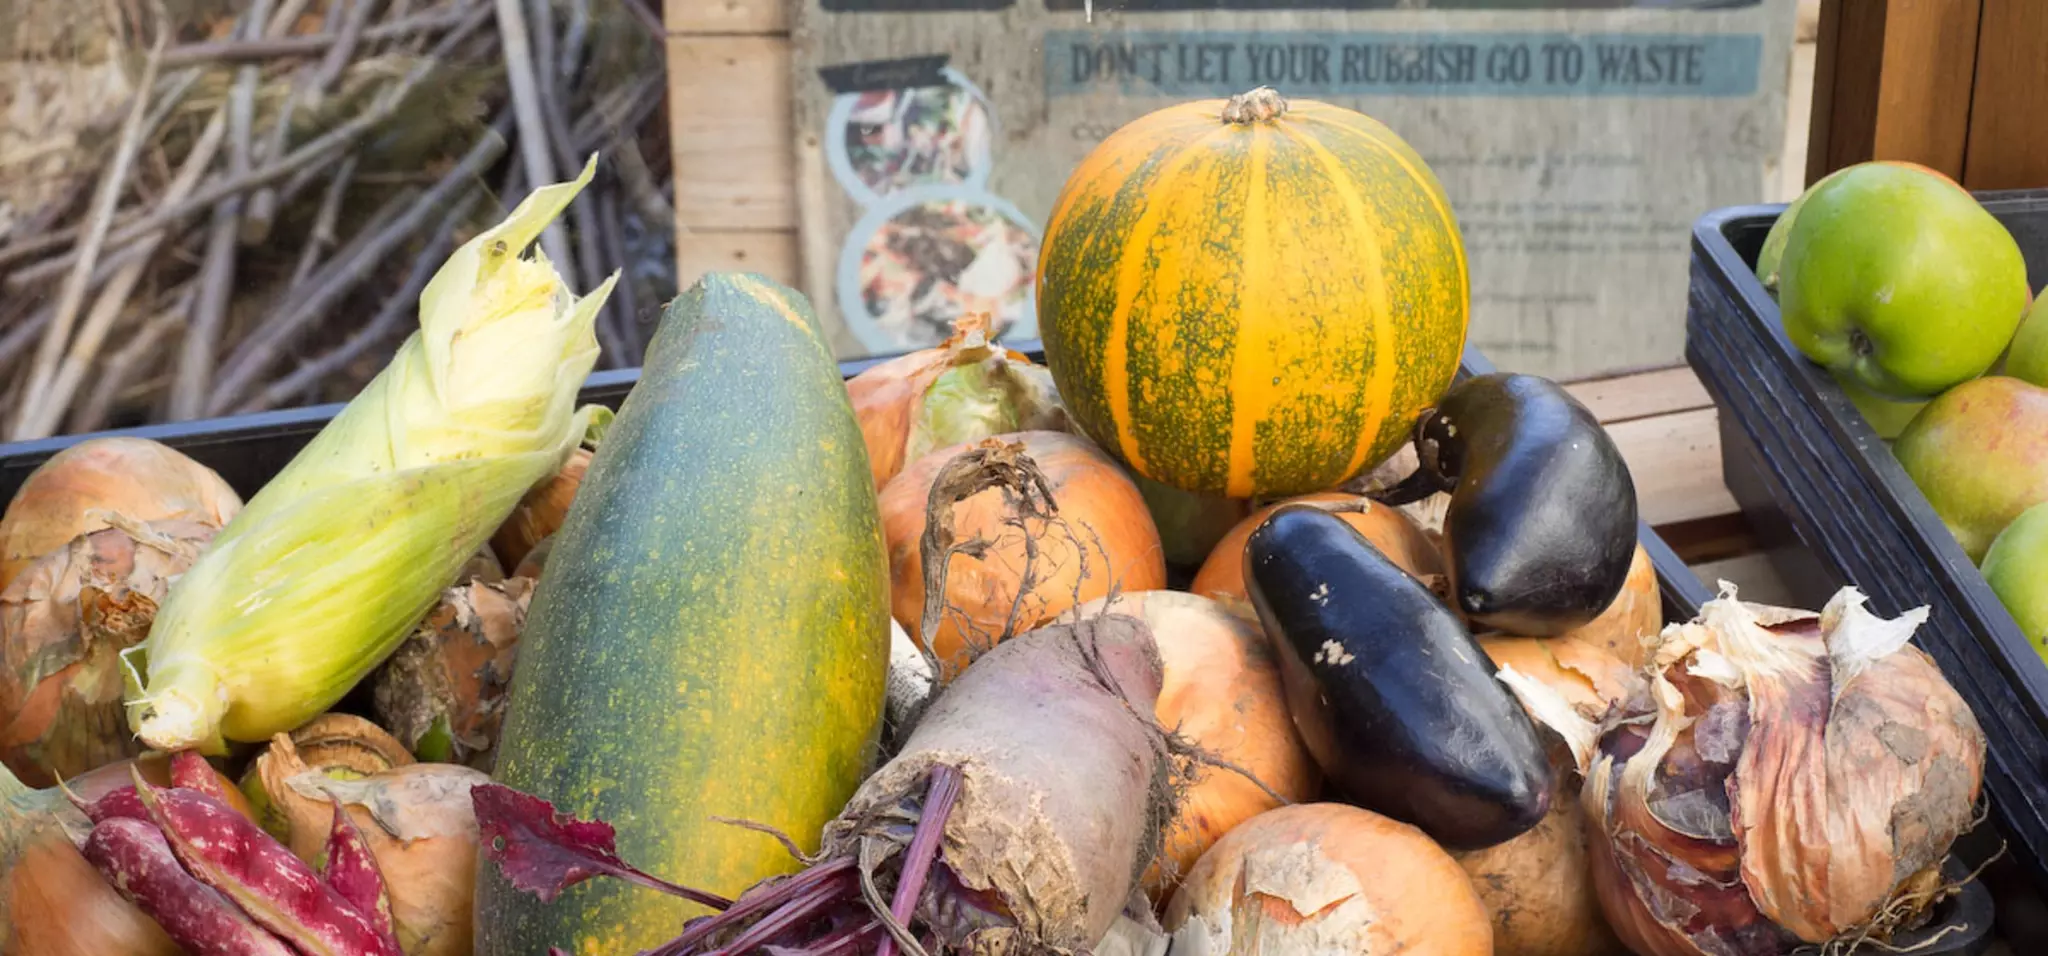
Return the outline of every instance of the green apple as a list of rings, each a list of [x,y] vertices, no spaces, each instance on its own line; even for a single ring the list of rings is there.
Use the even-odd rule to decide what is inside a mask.
[[[1782,211],[1768,233],[1759,253],[1755,273],[1766,289],[1775,296],[1779,285],[1779,268],[1787,237],[1806,200],[1813,192],[1840,176],[1865,164],[1855,164],[1835,171],[1807,188]],[[1930,167],[1911,162],[1891,160],[1874,160],[1869,162],[1908,168],[1940,179],[1960,191],[1962,187],[1944,174]]]
[[[2048,306],[2044,306],[2041,299],[2037,298],[2021,323],[2011,342],[2005,359],[2004,374],[2021,379],[2038,386],[2048,387]]]
[[[1923,401],[1899,401],[1873,393],[1847,378],[1839,371],[1829,370],[1830,375],[1880,438],[1894,440],[1929,402]]]
[[[1779,302],[1785,330],[1793,345],[1814,362],[1840,372],[1872,392],[1899,400],[1926,399],[1988,371],[2005,351],[2024,312],[2029,293],[2024,260],[2012,235],[1974,199],[1947,180],[1895,164],[1867,163],[1846,170],[1812,191],[1788,232],[1779,271]]]
[[[2028,508],[1996,537],[1983,559],[1981,570],[1995,593],[2037,651],[2048,659],[2048,502]]]
[[[2008,376],[1988,376],[1961,383],[1929,402],[1892,444],[1893,454],[1973,562],[1981,560],[1996,536],[2025,510],[2048,499],[2048,390]]]

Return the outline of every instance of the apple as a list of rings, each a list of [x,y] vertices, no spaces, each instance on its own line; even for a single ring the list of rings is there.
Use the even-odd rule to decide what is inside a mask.
[[[1787,235],[1779,272],[1779,302],[1784,328],[1793,345],[1811,360],[1839,372],[1874,393],[1905,401],[1930,398],[1989,371],[2006,349],[2024,313],[2030,292],[2023,259],[2014,237],[1975,200],[1948,180],[1894,164],[1868,163],[1848,169],[1811,191]]]
[[[1994,592],[2038,652],[2048,659],[2048,502],[2028,508],[1996,537],[1983,559],[1981,570]]]
[[[1834,370],[1829,370],[1829,374],[1879,437],[1888,440],[1895,439],[1913,419],[1928,403],[1924,401],[1897,401],[1871,392]]]
[[[2048,498],[2048,390],[2008,376],[1987,376],[1961,383],[1928,403],[1892,444],[1893,454],[1973,562],[1981,560],[1997,535],[2024,511]]]
[[[1840,176],[1867,163],[1859,163],[1835,171],[1808,187],[1783,210],[1768,233],[1759,253],[1755,273],[1768,292],[1776,295],[1779,283],[1779,267],[1786,240],[1793,224],[1809,196],[1815,191]],[[1938,170],[1916,163],[1894,160],[1874,160],[1869,162],[1908,168],[1940,179],[1960,191],[1964,188]]]
[[[2011,342],[2006,356],[2003,374],[2018,378],[2038,386],[2048,387],[2048,309],[2038,297],[2022,321]]]

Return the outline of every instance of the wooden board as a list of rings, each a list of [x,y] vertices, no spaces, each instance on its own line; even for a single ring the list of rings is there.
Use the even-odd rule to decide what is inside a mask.
[[[1809,145],[1808,183],[1837,169],[1869,159],[1897,159],[1922,163],[1958,179],[1962,176],[1970,119],[1968,108],[1974,77],[1981,0],[1823,0],[1819,23],[1819,44]]]
[[[799,268],[795,245],[795,233],[788,231],[726,231],[691,231],[678,234],[679,288],[687,288],[705,273],[713,271],[739,271],[759,273],[786,285],[796,285],[799,281]]]
[[[664,12],[664,21],[670,34],[712,34],[717,35],[786,34],[788,29],[787,6],[780,0],[667,0]]]
[[[1984,0],[1969,124],[1968,149],[1964,181],[1973,189],[2048,188],[2048,89],[2048,56],[2043,56],[2042,43],[2048,40],[2048,3],[2043,0]]]
[[[675,124],[673,142],[678,224],[684,228],[713,227],[722,230],[792,230],[797,220],[791,186],[796,170],[792,136],[789,45],[784,38],[766,35],[682,35],[668,39],[671,109],[685,112],[686,119]]]
[[[1712,398],[1689,367],[1677,366],[1614,377],[1565,383],[1566,390],[1587,406],[1600,421],[1609,424],[1713,406]]]

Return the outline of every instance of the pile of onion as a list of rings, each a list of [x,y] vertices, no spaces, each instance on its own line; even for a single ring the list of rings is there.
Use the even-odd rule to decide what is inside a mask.
[[[573,450],[562,466],[552,475],[530,490],[490,539],[489,548],[506,569],[518,566],[540,542],[559,530],[582,482],[594,453],[589,447],[580,446]]]
[[[1199,749],[1195,759],[1212,763],[1192,768],[1187,789],[1163,838],[1162,852],[1142,880],[1142,889],[1162,905],[1184,876],[1219,838],[1245,821],[1288,802],[1311,801],[1319,791],[1322,775],[1291,722],[1276,658],[1259,628],[1209,598],[1183,592],[1162,590],[1126,593],[1084,605],[1061,619],[1081,619],[1100,614],[1121,614],[1144,620],[1160,653],[1164,677],[1154,710],[1160,725]]]
[[[1488,914],[1462,868],[1439,846],[1416,828],[1359,808],[1335,803],[1308,803],[1273,809],[1231,830],[1204,855],[1175,894],[1162,923],[1174,939],[1173,953],[1208,954],[1258,953],[1262,956],[1493,956],[1493,942]]]
[[[145,639],[173,580],[184,573],[219,529],[212,523],[175,519],[137,523],[109,514],[113,524],[76,537],[28,566],[0,594],[0,758],[26,785],[44,787],[142,752],[143,746],[127,726],[121,653]]]
[[[1645,698],[1613,720],[1590,722],[1556,689],[1510,665],[1499,672],[1529,710],[1567,741],[1585,778],[1581,797],[1592,838],[1592,874],[1607,918],[1624,944],[1642,956],[1775,956],[1800,945],[1869,937],[1881,941],[1924,920],[1941,894],[1940,869],[1955,839],[1972,825],[1982,779],[1985,739],[1973,714],[1926,654],[1908,643],[1926,608],[1885,620],[1865,609],[1863,594],[1850,587],[1838,592],[1821,613],[1740,602],[1725,581],[1722,596],[1702,607],[1695,621],[1665,628],[1647,650]]]
[[[1064,432],[1034,431],[1002,435],[933,452],[914,462],[884,488],[879,500],[890,562],[892,617],[922,642],[926,597],[924,549],[928,528],[957,549],[946,563],[932,562],[934,571],[944,568],[943,611],[927,644],[947,678],[999,641],[1048,622],[1076,606],[1114,592],[1165,589],[1166,575],[1159,537],[1139,492],[1117,463],[1087,439]],[[1032,487],[982,486],[955,463],[999,459],[1028,467],[1043,479],[1024,482]]]
[[[496,744],[534,580],[523,576],[495,582],[478,576],[448,589],[411,635],[371,677],[373,715],[421,760],[466,764],[488,773],[494,764]]]
[[[34,562],[83,534],[110,526],[110,514],[138,523],[165,520],[191,521],[221,527],[241,509],[241,499],[216,473],[174,449],[153,440],[125,437],[107,437],[84,440],[59,452],[28,475],[0,519],[0,590]]]
[[[1022,354],[990,342],[991,317],[984,313],[969,313],[954,321],[952,334],[940,345],[906,354],[869,368],[847,381],[848,393],[866,444],[877,490],[881,489],[909,463],[936,449],[1006,433],[1043,430],[1067,430],[1068,420],[1048,371]]]

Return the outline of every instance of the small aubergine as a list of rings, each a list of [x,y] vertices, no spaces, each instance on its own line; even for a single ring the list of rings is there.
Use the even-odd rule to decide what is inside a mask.
[[[1528,374],[1492,373],[1461,381],[1418,418],[1413,439],[1421,466],[1408,478],[1373,497],[1397,507],[1446,491],[1451,495],[1444,522],[1444,543],[1454,604],[1473,625],[1528,637],[1556,636],[1594,620],[1618,595],[1624,586],[1637,542],[1638,504],[1631,474],[1619,450],[1593,413],[1555,382]]]
[[[1291,504],[1277,509],[1250,534],[1244,555],[1247,593],[1281,664],[1282,681],[1291,714],[1309,752],[1344,797],[1359,806],[1411,824],[1451,851],[1473,851],[1506,842],[1536,826],[1550,809],[1554,769],[1532,720],[1497,677],[1492,661],[1461,621],[1426,585],[1387,559],[1341,517],[1318,508]]]

